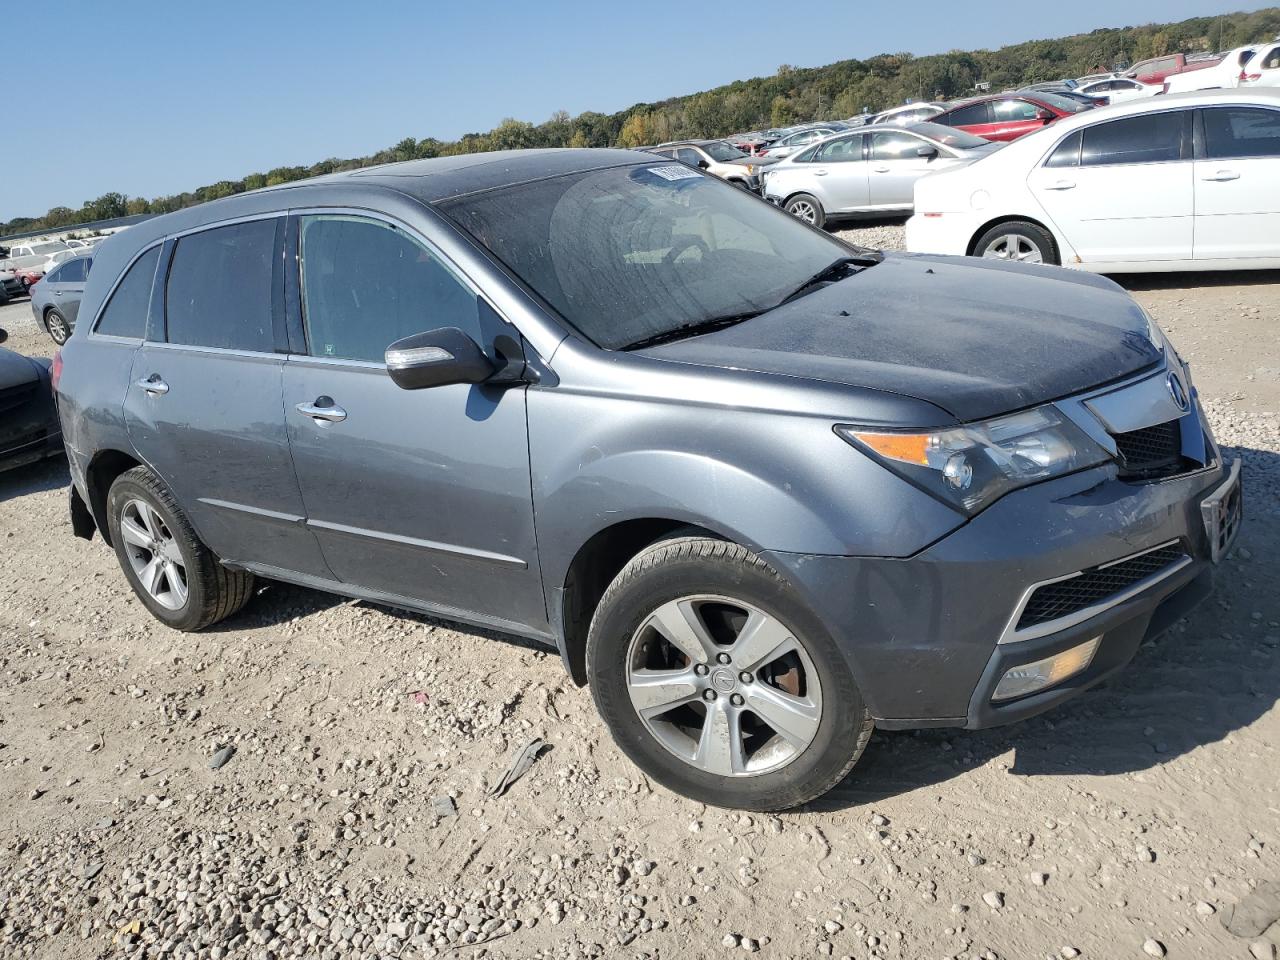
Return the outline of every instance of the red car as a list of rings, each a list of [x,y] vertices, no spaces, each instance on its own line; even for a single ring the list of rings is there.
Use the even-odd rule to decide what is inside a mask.
[[[1090,105],[1051,93],[1037,92],[995,95],[961,103],[933,118],[931,122],[946,125],[992,141],[1008,142],[1048,125],[1061,118],[1092,109]]]
[[[23,285],[28,290],[43,278],[45,274],[45,270],[41,268],[25,267],[20,268],[14,268],[13,272]]]

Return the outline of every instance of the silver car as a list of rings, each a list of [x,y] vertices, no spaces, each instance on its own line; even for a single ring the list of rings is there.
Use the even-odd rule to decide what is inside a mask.
[[[774,159],[784,158],[802,150],[806,146],[837,133],[842,128],[822,126],[805,128],[791,133],[762,150],[758,151],[759,155]]]
[[[73,330],[93,258],[88,254],[81,254],[64,260],[31,288],[31,308],[37,324],[44,328],[56,344],[63,345]]]
[[[821,227],[831,216],[912,212],[914,183],[926,174],[970,164],[1002,146],[949,127],[923,122],[904,127],[895,125],[870,126],[854,132],[830,137],[765,170],[764,194],[767,199],[808,223]]]

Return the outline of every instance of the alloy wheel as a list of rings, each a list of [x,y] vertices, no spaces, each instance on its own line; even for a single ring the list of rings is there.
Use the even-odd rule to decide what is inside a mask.
[[[795,216],[805,222],[812,224],[816,222],[817,217],[817,213],[812,203],[804,200],[800,200],[792,203],[788,209]]]
[[[689,596],[665,603],[650,614],[632,637],[628,650],[626,682],[630,701],[646,728],[668,752],[704,772],[725,777],[750,777],[780,769],[801,755],[815,739],[822,718],[823,702],[817,671],[801,640],[777,618],[742,600],[718,596]]]
[[[983,258],[1032,263],[1044,263],[1043,251],[1032,241],[1023,235],[1010,233],[999,236],[991,241],[983,252]]]
[[[59,345],[63,345],[70,336],[70,331],[64,318],[58,312],[51,312],[47,319],[47,324],[49,333],[54,342]]]
[[[187,570],[180,549],[171,531],[160,514],[149,504],[139,499],[130,499],[123,507],[120,517],[119,528],[131,567],[142,586],[156,602],[167,609],[178,610],[186,604],[188,596]]]

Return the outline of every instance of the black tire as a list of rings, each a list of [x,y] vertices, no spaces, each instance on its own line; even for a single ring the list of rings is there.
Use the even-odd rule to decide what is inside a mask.
[[[1025,261],[1013,256],[993,258],[1007,260],[1011,262],[1037,262],[1053,265],[1060,265],[1060,258],[1056,244],[1051,234],[1041,226],[1027,221],[1011,221],[996,225],[982,234],[973,246],[973,255],[977,257],[985,257],[989,248],[1006,237],[1020,237],[1036,250],[1040,260]]]
[[[790,586],[759,557],[737,544],[699,536],[663,540],[645,549],[627,564],[605,592],[593,616],[587,643],[587,674],[597,708],[623,752],[649,776],[675,792],[707,804],[760,811],[784,810],[802,805],[826,793],[849,773],[867,744],[874,725],[846,661],[816,616],[796,598]],[[753,775],[726,776],[714,774],[676,756],[646,727],[629,697],[627,675],[631,641],[656,609],[669,602],[694,595],[711,595],[743,600],[782,623],[803,644],[820,683],[822,706],[812,741],[782,767]]]
[[[171,628],[183,631],[198,631],[235,613],[245,606],[252,594],[254,578],[251,573],[229,569],[199,540],[185,515],[165,485],[148,468],[139,466],[126,471],[113,482],[107,497],[108,527],[117,557],[128,581],[137,596],[154,616]],[[170,609],[157,602],[142,584],[132,565],[121,529],[122,512],[129,503],[140,499],[158,513],[181,554],[187,591],[186,602],[178,609]]]
[[[71,328],[64,316],[55,308],[51,308],[45,314],[45,324],[46,330],[55,344],[60,346],[66,343],[71,334]]]
[[[730,181],[733,185],[741,189],[750,193],[755,193],[747,181],[734,179]]]
[[[814,196],[807,194],[797,194],[787,200],[783,207],[785,211],[819,229],[824,227],[826,220],[826,213],[820,201]],[[808,210],[812,210],[812,215],[809,214]]]

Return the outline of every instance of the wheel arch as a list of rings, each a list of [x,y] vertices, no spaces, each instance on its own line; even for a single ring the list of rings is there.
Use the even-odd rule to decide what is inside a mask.
[[[1060,266],[1063,261],[1063,242],[1054,228],[1047,220],[1028,215],[1016,214],[1008,214],[993,218],[979,226],[971,236],[966,247],[966,256],[975,256],[976,247],[979,239],[989,230],[1002,224],[1021,222],[1032,224],[1046,231],[1054,246],[1053,252]]]
[[[712,530],[670,517],[647,517],[618,522],[596,532],[578,550],[571,561],[559,591],[558,617],[561,634],[560,652],[569,675],[578,687],[586,684],[586,644],[591,621],[600,600],[608,587],[631,559],[652,544],[676,534],[724,538]]]
[[[113,546],[107,519],[107,496],[114,481],[123,473],[133,468],[145,465],[131,454],[115,449],[105,449],[94,454],[85,470],[85,482],[88,501],[87,506],[103,539],[109,546]]]

